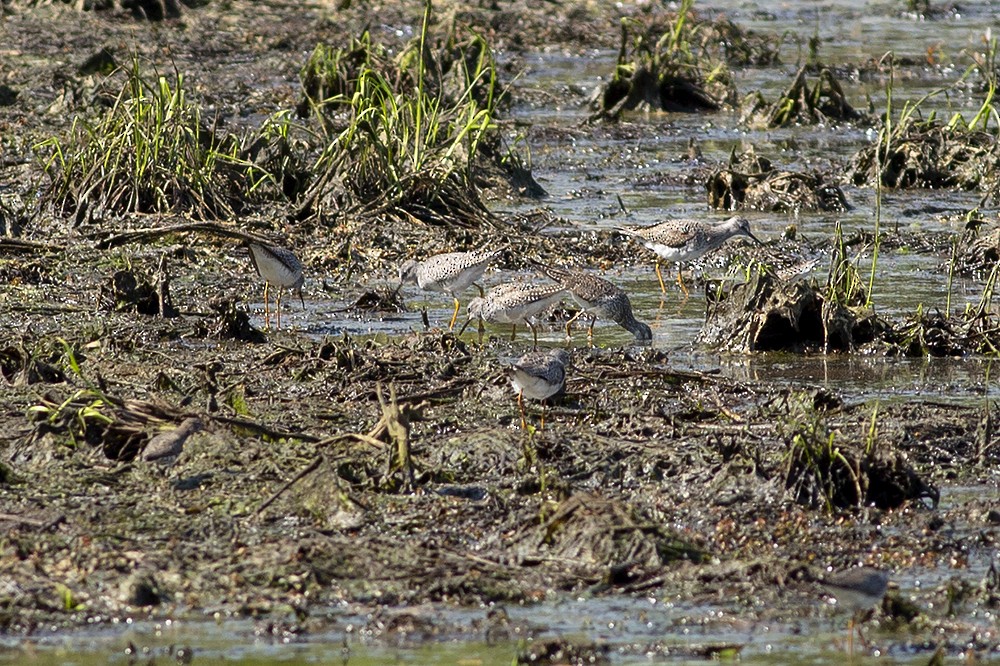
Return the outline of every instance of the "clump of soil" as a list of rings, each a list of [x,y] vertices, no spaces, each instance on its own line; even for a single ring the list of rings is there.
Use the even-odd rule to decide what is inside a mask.
[[[515,660],[516,666],[527,666],[536,665],[541,666],[569,664],[591,664],[602,666],[612,663],[609,656],[610,650],[609,646],[598,644],[581,644],[562,639],[555,639],[546,641],[535,642],[518,653]]]
[[[885,510],[898,508],[908,501],[928,499],[935,508],[941,496],[938,489],[923,479],[914,469],[904,454],[898,451],[882,451],[874,447],[867,450],[850,442],[845,442],[828,429],[820,411],[809,411],[800,419],[790,419],[790,429],[785,436],[787,451],[784,485],[795,501],[815,509],[838,510],[872,506]]]
[[[1000,261],[1000,227],[996,227],[986,230],[979,230],[976,223],[976,229],[966,233],[955,252],[955,271],[961,275],[988,277],[993,269]]]
[[[997,354],[1000,350],[1000,316],[990,310],[988,300],[955,316],[922,312],[903,321],[890,320],[877,314],[864,305],[865,297],[857,278],[843,275],[844,271],[853,272],[853,266],[835,261],[835,271],[823,290],[803,280],[779,277],[780,265],[751,260],[748,280],[727,289],[709,287],[706,321],[698,335],[698,342],[726,351],[749,352],[772,351],[815,352],[840,352],[863,351],[893,356],[963,356],[969,354]]]
[[[937,120],[915,120],[909,119],[893,130],[887,149],[884,140],[864,146],[855,154],[846,170],[847,178],[856,185],[872,185],[879,179],[885,188],[956,188],[964,190],[988,190],[994,187],[1000,177],[1000,154],[996,149],[996,138],[993,133],[969,129],[960,125],[947,125]]]
[[[254,343],[261,343],[266,342],[266,336],[251,323],[248,312],[236,299],[224,297],[211,299],[208,304],[215,315],[213,320],[200,323],[197,331],[204,335],[214,338],[235,340]]]
[[[773,166],[767,158],[757,156],[751,145],[742,152],[731,154],[728,166],[716,170],[709,176],[705,185],[708,195],[708,204],[714,208],[726,210],[752,209],[779,212],[791,212],[807,210],[836,211],[846,211],[851,208],[841,188],[818,174],[813,174],[780,170]]]
[[[591,104],[596,109],[590,120],[616,120],[626,111],[705,112],[736,105],[736,91],[727,66],[772,65],[778,63],[781,41],[745,30],[723,16],[708,21],[692,11],[683,9],[675,13],[650,15],[622,20],[618,60],[614,76],[595,96]]]
[[[57,352],[25,349],[23,344],[8,346],[0,351],[0,374],[7,383],[17,386],[23,386],[40,383],[58,384],[65,381],[65,374],[57,363],[63,354]]]
[[[729,291],[711,293],[704,324],[697,341],[719,349],[744,352],[785,350],[798,352],[813,351],[851,351],[875,339],[889,330],[888,325],[874,314],[854,309],[828,298],[827,294],[801,280],[790,282],[780,280],[769,266],[759,266],[747,282],[733,286]]]
[[[724,66],[712,62],[707,54],[693,55],[688,41],[691,37],[690,29],[681,16],[674,18],[684,29],[675,32],[674,26],[653,22],[633,28],[634,33],[630,33],[630,23],[623,21],[621,25],[621,41],[616,69],[613,77],[597,94],[592,104],[597,109],[590,119],[617,120],[624,111],[666,111],[685,112],[716,111],[735,96],[733,85]]]
[[[147,315],[160,315],[166,317],[173,317],[177,315],[177,311],[170,299],[168,278],[162,273],[155,279],[156,287],[147,279],[137,277],[133,270],[121,270],[114,273],[102,287],[98,299],[99,307],[105,310],[114,311],[128,310]]]
[[[833,72],[826,68],[821,68],[816,82],[811,86],[807,78],[811,67],[803,64],[787,90],[773,103],[767,103],[760,91],[752,92],[741,104],[741,122],[752,129],[766,129],[797,124],[806,125],[835,122],[856,122],[864,120],[866,116],[851,106]]]

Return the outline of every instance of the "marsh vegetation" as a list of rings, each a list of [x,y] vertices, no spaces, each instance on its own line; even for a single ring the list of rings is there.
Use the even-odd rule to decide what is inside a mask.
[[[113,629],[95,658],[138,648],[114,630],[121,622],[217,620],[221,636],[248,630],[269,640],[351,649],[418,649],[460,637],[472,655],[485,640],[498,663],[571,663],[718,657],[843,659],[839,617],[827,608],[816,583],[825,571],[863,564],[892,571],[897,583],[869,622],[867,652],[925,662],[935,653],[996,658],[998,446],[993,361],[1000,346],[996,67],[993,9],[845,3],[723,10],[703,3],[395,3],[376,8],[368,2],[6,2],[0,4],[4,35],[0,113],[0,660],[95,625]],[[564,337],[580,306],[568,298],[541,318],[539,345],[571,350],[564,389],[522,421],[506,368],[533,344],[497,324],[481,343],[474,331],[447,330],[454,299],[397,283],[404,261],[483,246],[500,250],[482,285],[539,280],[535,261],[585,271],[626,290],[652,341],[599,319],[593,336]],[[685,268],[692,295],[658,288],[651,255],[613,229],[677,217],[722,218],[746,215],[764,247],[732,242]],[[282,331],[264,328],[259,281],[240,243],[251,238],[294,249],[306,269],[305,305],[285,312]],[[226,657],[209,641],[170,651],[147,634],[150,658]],[[872,23],[842,31],[862,11]],[[153,441],[172,455],[146,456]],[[623,633],[598,631],[608,617]]]

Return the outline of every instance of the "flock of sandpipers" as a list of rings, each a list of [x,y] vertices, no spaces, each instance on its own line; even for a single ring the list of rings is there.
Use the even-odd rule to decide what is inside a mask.
[[[589,272],[554,266],[531,260],[537,271],[553,280],[549,285],[520,280],[505,282],[485,291],[476,284],[491,263],[501,255],[504,249],[487,247],[470,251],[442,253],[421,260],[409,259],[399,267],[399,288],[413,283],[423,290],[445,293],[454,298],[454,310],[448,327],[453,330],[459,315],[460,297],[471,286],[476,286],[481,294],[469,301],[466,325],[478,319],[481,342],[484,324],[511,324],[514,339],[518,325],[523,324],[533,332],[534,348],[509,367],[510,381],[518,397],[522,429],[527,429],[523,400],[529,398],[543,402],[563,388],[571,356],[564,348],[538,351],[536,319],[564,297],[571,296],[581,309],[566,325],[567,336],[571,336],[571,326],[580,316],[589,315],[588,339],[592,339],[594,323],[599,318],[610,319],[633,334],[638,341],[652,340],[651,327],[635,318],[628,295],[609,281]],[[636,239],[656,254],[656,271],[661,290],[667,290],[660,269],[660,260],[678,264],[677,284],[687,293],[681,272],[681,263],[699,258],[734,237],[742,236],[762,244],[753,234],[745,217],[733,217],[717,225],[697,220],[677,219],[646,227],[617,229],[625,235]],[[889,583],[888,573],[868,567],[858,567],[827,576],[821,583],[851,614],[848,641],[853,642],[853,629],[858,618],[882,601]],[[283,290],[288,288],[302,299],[304,276],[301,263],[291,251],[248,240],[251,262],[265,282],[265,325],[269,325],[269,287],[278,288],[275,309],[276,326],[280,328],[280,303]]]
[[[483,335],[483,323],[512,325],[511,341],[515,339],[518,325],[523,325],[532,331],[534,347],[510,367],[511,382],[518,396],[522,427],[526,427],[523,398],[543,401],[562,390],[571,356],[564,350],[538,351],[536,321],[541,315],[568,295],[580,306],[579,312],[566,323],[566,335],[570,337],[572,324],[582,316],[589,316],[588,340],[592,340],[594,324],[598,318],[609,319],[633,334],[638,341],[651,341],[652,332],[649,326],[635,318],[628,295],[613,283],[592,273],[531,261],[533,267],[553,281],[545,285],[519,279],[502,283],[485,292],[477,283],[491,263],[501,255],[505,248],[486,247],[469,251],[443,253],[420,260],[409,259],[399,267],[399,289],[408,284],[415,284],[422,290],[445,293],[454,298],[454,309],[448,329],[454,329],[460,310],[460,297],[471,286],[477,286],[480,294],[467,305],[468,318],[459,333],[473,320],[478,320],[480,343]],[[742,236],[761,243],[753,234],[745,217],[733,217],[718,224],[688,219],[674,219],[650,226],[634,228],[620,227],[617,231],[639,241],[656,255],[656,271],[661,290],[665,293],[666,288],[660,269],[660,260],[678,264],[677,282],[686,294],[680,264],[698,258],[734,237]],[[276,327],[280,328],[280,300],[284,289],[290,289],[302,299],[304,276],[301,263],[290,250],[248,241],[252,263],[265,282],[265,325],[269,325],[269,287],[278,288],[275,310]]]

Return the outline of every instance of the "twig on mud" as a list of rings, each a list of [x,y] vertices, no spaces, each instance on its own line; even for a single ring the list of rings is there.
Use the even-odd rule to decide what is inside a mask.
[[[185,232],[204,232],[219,236],[238,240],[269,243],[270,241],[217,223],[207,222],[187,222],[164,227],[143,229],[123,232],[100,240],[95,245],[96,249],[104,250],[137,241],[147,241],[173,234]]]
[[[307,466],[275,492],[254,511],[254,515],[259,514],[263,511],[275,501],[286,491],[296,483],[315,470],[324,462],[325,456],[320,454]]]
[[[277,439],[283,438],[288,439],[295,439],[306,442],[317,442],[321,441],[319,437],[310,434],[278,430],[270,427],[250,420],[232,417],[218,416],[210,416],[212,420],[220,422],[229,425],[245,428],[265,436]]]
[[[719,434],[742,434],[762,438],[762,435],[755,435],[753,431],[762,431],[767,432],[771,425],[766,423],[718,424],[694,422],[684,424],[694,432],[709,432]]]
[[[317,448],[321,446],[325,446],[336,443],[349,440],[355,440],[361,443],[367,444],[375,448],[381,449],[387,443],[372,436],[358,433],[345,433],[317,441]]]
[[[626,594],[639,592],[658,587],[662,585],[665,581],[664,576],[656,576],[647,580],[632,584],[623,586],[620,591],[621,593]]]
[[[35,305],[15,303],[13,304],[5,304],[5,309],[9,311],[40,315],[74,313],[90,313],[94,312],[94,308],[90,308],[66,305]]]
[[[450,382],[440,387],[426,391],[399,396],[398,400],[400,404],[409,403],[417,403],[430,400],[437,401],[447,398],[453,398],[463,392],[466,387],[473,384],[474,380],[466,378],[461,378]],[[372,396],[377,398],[376,392],[369,392],[366,397],[370,400]]]
[[[17,252],[33,252],[37,251],[50,252],[60,252],[66,248],[63,247],[19,239],[3,238],[0,241],[0,253]]]
[[[718,395],[716,393],[713,397],[716,404],[720,412],[732,421],[737,423],[741,423],[744,421],[743,417],[729,409],[724,405],[722,403]]]
[[[20,516],[16,514],[4,513],[0,513],[0,521],[5,521],[42,528],[42,531],[48,531],[67,521],[65,514],[61,514],[52,520],[41,520],[24,516]]]
[[[476,563],[496,569],[501,569],[506,570],[510,568],[499,562],[492,560],[470,553],[451,550],[452,554]]]

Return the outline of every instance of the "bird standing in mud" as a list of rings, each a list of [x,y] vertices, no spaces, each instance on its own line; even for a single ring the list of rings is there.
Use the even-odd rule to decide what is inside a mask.
[[[276,328],[280,330],[281,299],[283,290],[287,288],[298,295],[304,309],[305,308],[302,290],[304,283],[304,274],[301,262],[290,250],[254,241],[247,240],[243,244],[249,248],[251,261],[258,274],[265,282],[264,294],[265,316],[265,328],[269,327],[269,286],[277,287],[278,291],[276,302]]]
[[[184,420],[179,426],[160,433],[150,438],[141,455],[141,459],[146,462],[155,463],[164,468],[172,466],[183,451],[184,444],[190,436],[205,428],[202,420],[196,417],[192,417]]]
[[[589,314],[588,341],[592,341],[594,325],[598,317],[608,318],[633,334],[637,340],[648,341],[652,339],[652,331],[648,325],[637,320],[634,316],[629,298],[625,292],[605,279],[580,271],[550,266],[536,261],[532,261],[538,270],[568,289],[573,298],[582,309],[566,323],[567,338],[571,337],[571,326],[576,319],[585,314]]]
[[[838,607],[842,607],[851,612],[848,628],[848,650],[853,654],[853,635],[856,626],[860,638],[864,641],[858,620],[882,601],[888,588],[889,576],[887,572],[869,567],[857,567],[834,573],[819,582],[837,601]]]
[[[656,270],[662,292],[667,293],[660,269],[660,259],[678,264],[677,282],[686,296],[689,293],[681,275],[681,266],[683,262],[694,260],[719,247],[729,239],[738,236],[745,236],[759,244],[764,244],[750,231],[749,222],[746,218],[736,216],[716,225],[701,220],[681,219],[670,220],[651,226],[634,228],[622,227],[616,228],[620,233],[637,239],[645,246],[657,255]]]
[[[513,324],[511,340],[515,338],[518,324],[523,324],[530,328],[533,334],[534,347],[537,348],[537,329],[534,323],[534,319],[564,297],[568,291],[561,285],[536,285],[520,282],[497,285],[483,296],[472,299],[468,307],[468,320],[460,332],[464,332],[465,327],[474,319],[480,320],[480,343],[482,338],[481,322]]]
[[[408,260],[399,267],[400,288],[405,284],[415,284],[421,289],[426,291],[445,292],[454,298],[454,311],[448,329],[453,330],[458,315],[460,304],[458,296],[483,275],[490,262],[501,254],[502,250],[485,248],[464,252],[454,252],[435,255],[422,261]],[[482,288],[478,287],[482,296]]]
[[[509,373],[512,386],[517,393],[522,429],[527,429],[523,399],[528,398],[542,401],[542,410],[540,428],[544,428],[544,414],[545,400],[559,392],[564,386],[567,366],[570,362],[570,355],[565,349],[554,349],[547,351],[535,351],[527,353],[511,366]]]

